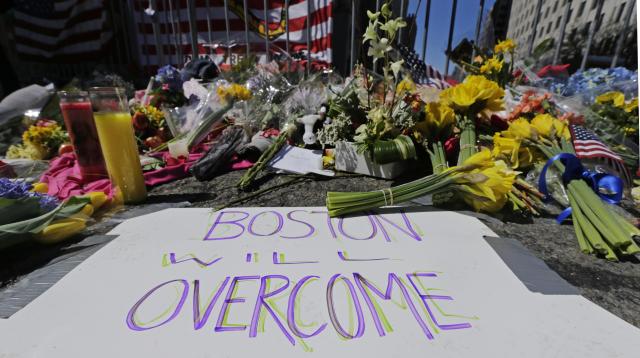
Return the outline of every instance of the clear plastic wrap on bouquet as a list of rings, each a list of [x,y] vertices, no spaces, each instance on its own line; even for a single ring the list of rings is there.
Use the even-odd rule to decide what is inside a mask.
[[[218,87],[228,85],[228,82],[224,80],[218,80],[207,87],[207,93],[204,98],[200,98],[186,106],[170,108],[163,108],[168,126],[176,139],[186,141],[186,146],[191,147],[199,143],[213,130],[223,121],[224,114],[232,108],[235,102],[226,102],[217,95],[216,91]]]

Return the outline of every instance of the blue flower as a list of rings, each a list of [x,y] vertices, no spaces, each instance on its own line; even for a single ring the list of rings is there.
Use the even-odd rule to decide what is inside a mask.
[[[13,181],[9,179],[5,178],[0,178],[0,197],[10,199],[17,199],[30,196],[31,192],[30,192],[32,185],[24,181]]]
[[[584,103],[592,103],[596,96],[604,92],[612,90],[620,90],[628,94],[636,95],[637,88],[638,72],[629,70],[623,67],[618,67],[611,69],[606,69],[594,68],[583,71],[579,71],[570,76],[566,81],[559,78],[546,77],[536,84],[541,86],[556,94],[564,96],[581,96]]]
[[[59,200],[54,197],[44,194],[36,193],[31,191],[32,185],[23,180],[11,180],[7,178],[0,178],[0,198],[12,199],[31,198],[29,197],[38,198],[40,207],[44,212],[48,212],[56,208],[60,204]]]
[[[168,84],[170,89],[174,91],[180,91],[182,86],[182,81],[180,76],[180,72],[174,67],[170,65],[165,66],[160,68],[157,73],[156,80],[164,84]]]

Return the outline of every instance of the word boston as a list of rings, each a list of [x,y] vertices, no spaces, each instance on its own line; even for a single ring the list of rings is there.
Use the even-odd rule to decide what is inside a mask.
[[[542,357],[549,356],[576,357],[637,357],[640,331],[580,296],[559,292],[530,292],[482,236],[495,234],[474,218],[451,212],[394,210],[329,220],[325,208],[231,208],[216,212],[209,209],[171,209],[126,221],[109,233],[118,236],[22,310],[0,323],[0,356],[23,357],[119,357],[142,356],[167,357],[250,357],[258,355],[285,357],[337,357],[363,355],[371,357]],[[531,267],[534,276],[542,267]]]

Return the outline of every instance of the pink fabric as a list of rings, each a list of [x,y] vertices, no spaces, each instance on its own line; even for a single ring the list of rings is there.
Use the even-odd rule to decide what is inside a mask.
[[[158,157],[166,163],[165,167],[143,173],[144,174],[146,186],[154,186],[166,183],[189,176],[189,168],[203,156],[206,152],[205,148],[198,146],[193,152],[189,154],[189,158],[180,157],[176,159],[171,156],[168,151],[160,152],[153,156]]]
[[[113,195],[113,191],[109,179],[102,179],[87,183],[83,183],[80,172],[75,155],[72,151],[71,153],[66,153],[52,160],[49,164],[49,168],[41,177],[39,182],[48,183],[48,194],[57,197],[62,200],[72,196],[82,195],[89,192],[98,191],[102,191],[111,199]]]
[[[81,195],[95,191],[101,191],[108,195],[110,199],[113,195],[113,189],[109,179],[102,179],[87,183],[83,183],[80,175],[80,171],[76,159],[75,155],[72,151],[71,153],[66,153],[52,160],[49,164],[49,169],[40,177],[40,182],[47,183],[49,187],[48,194],[63,200],[71,196]],[[155,170],[148,171],[144,173],[145,183],[148,186],[155,186],[166,183],[186,177],[190,175],[189,168],[206,153],[207,148],[203,146],[198,146],[190,153],[189,158],[181,157],[177,159],[171,157],[168,151],[155,153],[153,156],[162,160],[167,164],[163,167]],[[253,163],[246,160],[239,160],[234,157],[230,169],[235,170],[245,169],[251,167]]]
[[[246,160],[239,160],[236,158],[234,158],[231,165],[231,170],[237,170],[246,169],[252,167],[254,163],[250,161]]]

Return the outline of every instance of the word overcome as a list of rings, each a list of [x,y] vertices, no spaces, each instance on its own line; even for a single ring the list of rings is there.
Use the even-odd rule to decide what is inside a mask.
[[[340,274],[335,274],[329,277],[325,287],[326,297],[326,321],[305,332],[299,326],[300,317],[296,317],[305,287],[322,277],[315,275],[307,275],[294,282],[284,275],[246,276],[225,277],[212,295],[201,295],[212,299],[205,303],[206,308],[202,310],[199,280],[176,279],[164,282],[151,289],[132,306],[127,315],[126,322],[128,328],[134,331],[144,331],[158,328],[168,324],[186,310],[185,306],[190,292],[192,292],[192,309],[193,329],[198,330],[204,328],[213,312],[214,307],[226,288],[226,295],[220,304],[218,317],[214,327],[214,332],[244,331],[248,329],[248,337],[256,337],[258,332],[258,323],[262,314],[268,314],[289,342],[295,346],[295,337],[306,339],[317,336],[331,327],[341,336],[347,339],[356,339],[364,336],[365,330],[365,306],[379,336],[385,336],[386,332],[383,324],[384,314],[377,303],[376,299],[391,300],[394,287],[398,290],[410,313],[427,339],[434,339],[433,333],[427,323],[442,330],[464,329],[472,327],[468,322],[449,324],[438,322],[433,305],[435,300],[453,300],[451,296],[431,295],[418,289],[419,278],[437,278],[436,273],[426,272],[405,274],[408,285],[400,274],[388,273],[386,289],[381,290],[369,280],[359,273],[353,273],[351,277]],[[247,298],[235,297],[237,286],[241,281],[252,281],[259,286],[250,321],[246,324],[229,324],[225,323],[231,304],[239,305],[246,302]],[[180,299],[168,303],[169,308],[164,308],[164,320],[151,324],[140,323],[136,318],[136,314],[151,297],[162,290],[177,290]],[[353,333],[344,328],[345,317],[340,317],[336,308],[335,292],[337,282],[343,282],[346,287],[345,293],[356,316],[356,324]],[[279,316],[271,300],[280,295],[285,296],[287,304],[285,316]],[[420,314],[418,306],[422,304],[427,314]],[[276,281],[280,281],[279,287],[269,290]],[[420,300],[417,304],[412,296]]]

